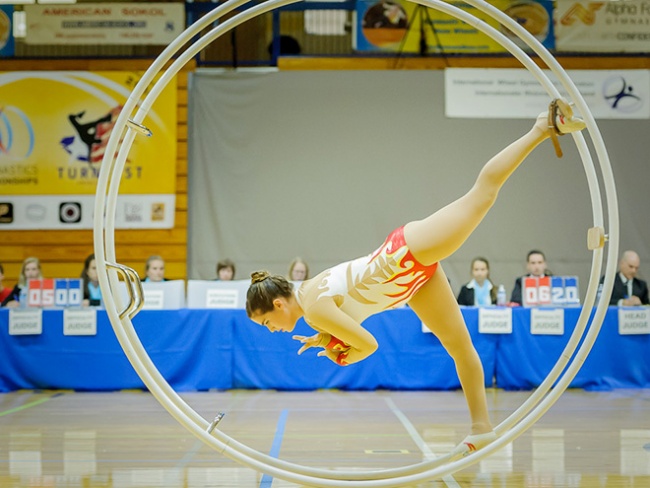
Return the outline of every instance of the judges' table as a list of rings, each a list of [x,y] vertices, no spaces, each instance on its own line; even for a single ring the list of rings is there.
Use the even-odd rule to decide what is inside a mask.
[[[59,389],[91,390],[95,391],[140,388],[144,387],[119,344],[104,310],[97,310],[97,334],[92,336],[67,336],[63,334],[63,310],[43,310],[42,335],[8,335],[8,310],[2,309],[0,313],[0,356],[2,360],[0,368],[0,391],[46,388]],[[232,375],[231,348],[234,323],[242,319],[237,312],[213,313],[201,310],[182,309],[173,311],[142,311],[132,320],[137,333],[155,365],[176,390],[201,390],[213,388],[230,388]]]
[[[650,335],[620,335],[618,324],[618,307],[609,307],[597,339],[589,355],[570,385],[572,387],[597,390],[617,388],[650,388]],[[575,328],[581,308],[568,308],[564,310],[564,334],[559,336],[547,335],[531,335],[530,330],[530,309],[521,308],[513,310],[513,333],[500,335],[496,360],[497,365],[496,386],[506,389],[530,389],[538,386],[548,374],[561,354]]]
[[[297,357],[298,343],[290,338],[294,334],[309,335],[314,332],[301,320],[292,334],[270,334],[266,329],[250,321],[243,310],[197,310],[141,311],[133,320],[137,333],[154,363],[173,388],[179,391],[240,388],[269,388],[287,390],[306,390],[320,388],[365,389],[454,389],[460,386],[452,361],[434,336],[422,331],[420,322],[409,308],[381,312],[363,323],[379,342],[379,351],[360,363],[347,367],[339,367],[327,359],[316,356],[317,350],[311,349]],[[63,310],[44,310],[42,335],[8,335],[9,310],[0,309],[0,391],[23,389],[47,388],[101,391],[144,387],[120,347],[104,311],[97,309],[97,334],[92,336],[67,336],[63,334]],[[513,334],[482,334],[478,332],[478,309],[464,307],[463,315],[486,372],[486,385],[512,389],[528,389],[539,385],[562,352],[578,318],[580,309],[566,309],[564,336],[540,336],[530,334],[530,309],[513,309]],[[618,334],[617,308],[609,308],[598,342],[571,386],[590,388],[650,387],[650,335],[622,336]]]

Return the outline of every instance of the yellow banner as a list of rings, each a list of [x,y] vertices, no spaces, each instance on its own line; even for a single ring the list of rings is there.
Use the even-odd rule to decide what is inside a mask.
[[[375,0],[359,0],[356,5],[358,22],[355,42],[358,51],[375,51],[398,52],[412,54],[502,53],[507,50],[497,42],[473,26],[443,12],[404,0],[379,1]],[[491,0],[490,4],[508,15],[532,34],[548,48],[553,48],[552,0]],[[518,42],[517,38],[497,21],[468,3],[461,1],[446,1],[489,25],[512,40]]]
[[[60,71],[56,72],[0,72],[0,193],[4,195],[94,195],[100,166],[111,131],[123,105],[143,73],[139,72],[85,72]],[[137,135],[128,157],[120,188],[120,194],[175,194],[176,146],[177,119],[176,82],[174,78],[161,93],[143,123],[154,133],[152,137]]]

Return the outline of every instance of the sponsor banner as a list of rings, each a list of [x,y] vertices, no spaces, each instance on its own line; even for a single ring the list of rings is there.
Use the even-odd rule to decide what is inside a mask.
[[[94,4],[58,5],[24,5],[27,23],[25,43],[35,45],[82,45],[86,44],[99,45],[168,45],[185,29],[185,18],[184,3],[104,3]]]
[[[479,322],[478,327],[479,333],[488,334],[512,334],[512,309],[499,307],[495,308],[485,308],[481,307],[479,310]]]
[[[404,0],[381,1],[373,0],[357,0],[353,36],[354,47],[357,51],[374,52],[395,52],[428,54],[461,53],[501,53],[507,51],[499,43],[473,26],[465,23],[451,15]],[[525,28],[549,49],[554,49],[553,1],[549,0],[491,0],[490,4],[507,14]],[[524,47],[520,40],[493,18],[465,2],[448,2],[489,25],[520,46]]]
[[[0,5],[0,57],[14,57],[14,46],[13,27],[12,23],[13,17],[13,5]]]
[[[555,16],[556,22],[556,45],[557,51],[573,52],[588,52],[645,53],[650,51],[650,2],[645,0],[605,1],[594,1],[557,0]]]
[[[530,333],[536,335],[564,335],[564,309],[551,309],[535,308],[531,310],[531,314]]]
[[[84,203],[94,197],[99,171],[109,136],[122,107],[142,74],[134,72],[47,72],[0,72],[0,196],[0,224],[5,229],[41,229],[79,227],[92,228],[92,203]],[[128,195],[133,202],[128,210],[119,211],[116,221],[121,222],[120,227],[139,227],[164,228],[173,227],[176,174],[176,82],[172,80],[155,102],[143,123],[154,132],[152,138],[137,134],[126,161],[120,185],[120,197]],[[33,93],[47,93],[48,97],[35,97]],[[154,213],[150,207],[159,203]],[[28,202],[17,197],[28,197]]]
[[[31,196],[9,195],[0,197],[0,230],[59,229],[92,229],[94,224],[94,196],[86,195],[61,195]],[[120,229],[139,228],[174,228],[175,195],[118,195],[116,208],[115,227]]]
[[[460,118],[534,118],[547,108],[550,97],[528,70],[519,69],[447,68],[445,72],[445,104],[446,116]],[[577,87],[595,118],[610,119],[650,119],[650,70],[571,70],[567,73]],[[549,78],[563,96],[567,96],[566,90],[559,84],[552,73],[546,72]]]
[[[627,335],[650,334],[650,308],[646,307],[620,307],[618,311],[619,327],[619,335]]]

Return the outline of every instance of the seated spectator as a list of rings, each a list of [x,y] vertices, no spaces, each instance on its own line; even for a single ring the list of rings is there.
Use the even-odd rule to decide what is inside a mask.
[[[528,277],[542,277],[552,275],[548,271],[544,253],[539,250],[531,250],[527,255],[527,268],[528,274],[516,279],[510,299],[511,303],[520,305],[523,303],[522,298],[522,292],[523,278]]]
[[[486,258],[481,257],[477,257],[472,260],[470,268],[472,279],[470,282],[462,286],[457,299],[459,305],[474,306],[487,306],[496,304],[496,294],[497,288],[494,286],[489,277],[489,263]]]
[[[159,282],[168,281],[165,277],[165,263],[162,257],[158,255],[152,255],[147,259],[145,267],[145,277],[144,282]]]
[[[4,287],[3,283],[4,277],[4,269],[1,263],[0,264],[0,303],[1,303],[9,296],[10,296],[12,290],[9,288]]]
[[[84,267],[81,274],[81,278],[83,279],[83,299],[82,306],[100,306],[101,302],[101,292],[98,280],[95,257],[93,253],[84,260]]]
[[[24,260],[22,265],[18,283],[16,285],[2,303],[1,306],[5,306],[11,308],[17,308],[19,305],[21,292],[23,288],[27,289],[30,279],[42,279],[41,265],[39,259],[35,257],[29,257]]]
[[[613,306],[637,306],[649,304],[649,296],[647,282],[636,277],[640,266],[640,258],[636,252],[629,250],[623,253],[619,262],[619,271],[616,275],[609,303]],[[601,284],[605,278],[601,277]]]
[[[235,279],[235,275],[236,271],[235,265],[233,261],[229,259],[225,259],[217,262],[216,269],[217,276],[216,281],[230,281]]]
[[[297,256],[290,264],[288,272],[288,279],[291,281],[303,281],[309,278],[309,269],[307,263],[301,258]]]

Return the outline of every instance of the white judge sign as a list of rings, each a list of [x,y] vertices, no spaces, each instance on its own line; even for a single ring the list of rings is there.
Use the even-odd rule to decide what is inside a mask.
[[[646,307],[635,307],[633,308],[619,308],[618,314],[619,324],[619,334],[624,335],[650,334],[650,309]]]
[[[564,335],[564,309],[555,309],[533,308],[531,312],[530,333],[536,335]]]
[[[487,308],[481,307],[479,310],[479,333],[488,334],[512,334],[512,308]]]
[[[206,291],[206,308],[229,309],[237,308],[239,296],[239,291],[235,289],[222,289],[212,288],[207,290]]]
[[[144,289],[143,291],[144,299],[143,310],[162,310],[164,307],[164,301],[165,293],[163,289]]]
[[[65,309],[63,313],[63,334],[67,336],[93,336],[97,334],[97,330],[96,309],[92,308],[80,308],[76,309]]]
[[[42,334],[42,309],[10,309],[9,314],[9,335],[38,335]]]

